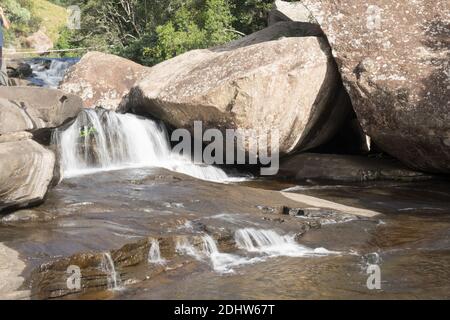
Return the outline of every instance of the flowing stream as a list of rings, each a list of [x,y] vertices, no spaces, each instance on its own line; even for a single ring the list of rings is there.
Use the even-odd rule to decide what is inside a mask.
[[[359,299],[450,298],[450,188],[447,181],[437,181],[325,185],[311,180],[299,185],[284,181],[257,179],[249,181],[232,177],[220,168],[194,164],[190,158],[172,153],[167,131],[161,123],[130,114],[119,114],[101,109],[82,111],[74,122],[56,131],[53,135],[64,179],[49,191],[45,202],[37,207],[15,212],[0,218],[0,243],[9,250],[0,250],[0,265],[26,265],[25,269],[17,268],[17,276],[28,280],[21,288],[31,289],[31,298],[158,299]],[[381,212],[380,216],[368,218],[321,208],[310,209],[283,196],[280,190],[317,197],[341,204]],[[35,61],[33,79],[44,86],[56,87],[73,61],[55,60],[50,62]],[[67,292],[65,264],[82,266],[82,293]],[[382,290],[372,290],[367,287],[367,266],[377,264],[381,269]],[[279,214],[279,207],[300,208],[298,216]],[[5,276],[0,271],[0,283],[11,278],[12,267]],[[9,251],[17,252],[16,259]]]
[[[57,88],[63,79],[65,74],[69,67],[70,67],[80,60],[77,58],[51,59],[39,59],[32,59],[29,63],[33,71],[33,73],[29,80],[36,85],[40,86],[53,88]]]

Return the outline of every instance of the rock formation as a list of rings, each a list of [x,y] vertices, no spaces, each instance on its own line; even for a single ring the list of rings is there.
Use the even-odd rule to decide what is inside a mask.
[[[86,107],[91,108],[98,106],[111,110],[115,110],[119,104],[122,98],[136,82],[140,80],[148,68],[135,63],[129,60],[113,55],[96,52],[89,52],[75,65],[69,70],[59,88],[68,93],[79,95],[84,101]]]
[[[202,121],[204,129],[237,129],[254,130],[249,139],[259,140],[269,132],[278,130],[280,137],[280,154],[286,154],[296,150],[306,150],[317,146],[329,139],[341,125],[350,108],[347,97],[341,86],[340,78],[329,49],[318,28],[301,23],[283,22],[223,46],[204,50],[194,50],[155,66],[148,71],[144,79],[135,86],[119,108],[123,111],[131,110],[138,113],[145,113],[162,120],[176,128],[185,128],[192,131],[194,121]],[[250,152],[248,143],[239,146],[246,151]]]
[[[276,2],[276,8],[272,14],[273,19],[284,17],[294,21],[304,16],[305,8],[311,12],[306,22],[314,22],[321,26],[330,43],[345,85],[350,95],[354,109],[364,130],[378,146],[411,167],[424,171],[450,173],[450,90],[449,65],[450,49],[449,1],[434,1],[428,0],[406,1],[375,0],[369,3],[357,0],[332,1],[304,0],[296,3]]]

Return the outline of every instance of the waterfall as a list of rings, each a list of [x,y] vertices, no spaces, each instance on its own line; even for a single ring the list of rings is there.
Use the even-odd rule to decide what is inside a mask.
[[[121,280],[120,275],[116,272],[113,260],[110,253],[108,253],[110,252],[104,253],[102,264],[102,269],[107,273],[108,289],[112,290],[116,290],[120,289],[121,284]]]
[[[208,260],[214,270],[219,273],[234,273],[233,267],[263,261],[259,258],[249,258],[227,253],[221,253],[218,248],[216,241],[209,235],[206,234],[202,236],[202,248],[198,249],[191,244],[187,238],[179,239],[176,246],[176,250],[180,253],[189,255],[200,261]]]
[[[188,255],[195,258],[197,260],[203,260],[203,259],[205,255],[204,253],[193,246],[187,237],[184,237],[177,239],[176,246],[176,250],[178,253]]]
[[[69,67],[76,63],[80,59],[50,59],[33,59],[30,63],[33,73],[32,77],[30,80],[37,85],[45,87],[57,88],[63,79],[65,74]]]
[[[157,264],[165,264],[166,261],[161,256],[159,244],[159,241],[153,238],[151,246],[149,250],[148,262],[150,263]]]
[[[302,246],[296,242],[293,236],[282,236],[272,230],[259,230],[251,228],[240,229],[235,232],[235,240],[237,247],[253,254],[249,257],[235,254],[223,253],[219,251],[216,241],[209,235],[205,233],[202,237],[202,244],[195,246],[189,241],[188,237],[182,237],[176,240],[176,249],[178,253],[191,256],[199,261],[208,261],[216,272],[223,273],[234,273],[233,268],[242,265],[257,263],[264,261],[269,258],[282,256],[295,257],[307,257],[324,256],[332,254],[339,254],[339,252],[330,251],[324,248],[313,249]]]
[[[296,242],[293,236],[289,236],[287,235],[283,236],[272,230],[259,230],[252,228],[247,228],[243,229],[240,229],[235,232],[235,240],[238,247],[249,252],[265,254],[271,256],[279,256],[298,257],[318,255],[325,255],[335,253],[322,248],[312,249],[301,245]]]
[[[172,153],[167,133],[164,126],[154,121],[131,114],[118,114],[114,112],[101,109],[86,109],[80,114],[71,126],[64,130],[57,130],[54,135],[54,139],[59,149],[63,174],[66,178],[99,171],[144,167],[159,167],[192,176],[200,179],[221,182],[229,180],[227,174],[221,169],[211,166],[194,164],[191,160],[178,154]]]

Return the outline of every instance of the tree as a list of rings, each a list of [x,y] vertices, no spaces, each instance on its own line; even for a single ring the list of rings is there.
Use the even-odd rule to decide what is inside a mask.
[[[11,22],[11,28],[7,31],[5,35],[5,39],[7,44],[11,44],[20,45],[18,44],[13,43],[20,40],[21,37],[26,35],[37,30],[40,21],[32,15],[32,2],[29,0],[3,0],[1,5],[6,11],[8,17]]]
[[[272,0],[132,0],[81,0],[82,18],[81,31],[63,31],[64,35],[60,47],[81,46],[111,52],[125,57],[146,65],[152,65],[173,57],[189,50],[214,46],[222,44],[265,27],[266,23],[267,12],[271,5]],[[72,0],[58,0],[69,4]]]

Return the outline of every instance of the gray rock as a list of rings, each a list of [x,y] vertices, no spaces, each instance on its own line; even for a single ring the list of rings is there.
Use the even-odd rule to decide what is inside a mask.
[[[26,78],[32,75],[33,70],[29,64],[22,61],[13,60],[12,62],[8,64],[7,69],[7,73],[10,78]]]
[[[364,130],[377,145],[409,166],[423,171],[450,173],[450,84],[449,71],[450,43],[449,10],[448,1],[438,0],[397,1],[383,0],[374,0],[369,3],[358,0],[335,1],[303,0],[302,4],[306,7],[327,36],[359,120]],[[280,14],[294,18],[297,13],[293,8],[286,10],[280,7]]]
[[[300,2],[288,2],[284,1],[276,0],[272,9],[269,14],[269,20],[268,18],[269,25],[284,21],[295,21],[309,23],[314,23],[314,19],[309,10]]]
[[[76,117],[83,107],[83,103],[81,99],[75,95],[67,94],[59,90],[43,88],[21,87],[0,87],[0,134],[18,131],[35,131],[41,129],[58,127]]]
[[[341,125],[351,108],[347,96],[342,88],[338,72],[325,40],[317,35],[322,34],[316,26],[310,29],[303,23],[281,22],[261,31],[220,47],[207,50],[194,50],[153,67],[147,72],[147,76],[133,88],[120,107],[120,111],[144,112],[162,120],[174,127],[187,129],[193,132],[193,121],[202,121],[204,129],[220,129],[223,133],[227,129],[255,130],[249,137],[253,143],[268,134],[264,130],[271,132],[278,130],[280,134],[280,153],[284,154],[316,147],[329,139]],[[248,144],[242,143],[239,147],[248,153],[252,153]]]
[[[281,161],[279,173],[279,177],[302,181],[310,179],[319,180],[346,181],[352,182],[385,180],[404,181],[409,181],[429,179],[433,176],[420,172],[414,171],[405,166],[396,159],[378,158],[371,158],[364,156],[304,153],[290,156]]]
[[[9,141],[0,143],[0,211],[9,207],[15,207],[20,208],[39,203],[43,200],[52,179],[55,163],[55,157],[53,153],[32,140],[20,140],[16,141],[10,136]]]
[[[1,98],[0,99],[0,134],[5,134],[5,133],[22,131],[29,130],[33,130],[34,126],[33,122],[24,109],[17,103]]]
[[[90,52],[83,56],[81,60],[69,70],[60,85],[60,89],[68,93],[75,94],[81,97],[87,108],[100,107],[111,110],[115,110],[124,96],[129,92],[130,88],[138,82],[149,68],[145,67],[131,61],[114,55],[97,52]]]

